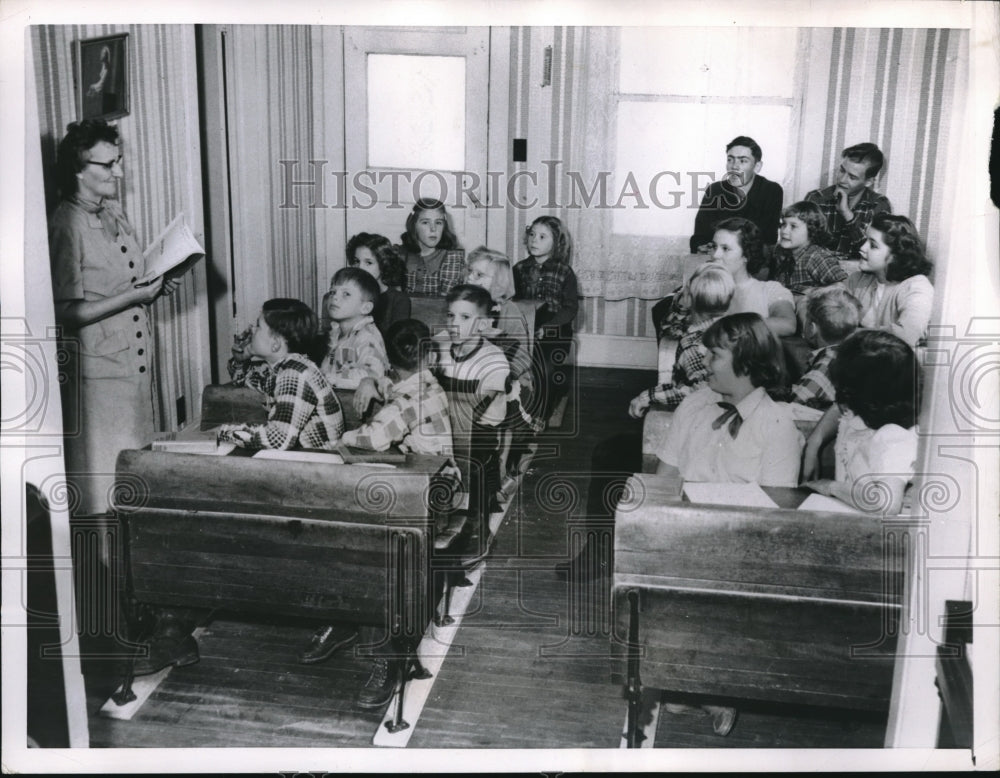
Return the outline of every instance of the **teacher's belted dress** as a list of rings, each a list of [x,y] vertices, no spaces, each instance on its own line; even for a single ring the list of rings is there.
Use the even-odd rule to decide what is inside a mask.
[[[75,330],[64,329],[60,360],[68,508],[74,514],[105,513],[114,484],[115,462],[120,450],[148,445],[155,429],[151,376],[152,336],[146,306],[137,305]],[[126,290],[145,274],[144,260],[133,230],[116,202],[104,201],[103,210],[72,200],[63,200],[49,219],[49,242],[54,302],[79,300],[94,301]]]

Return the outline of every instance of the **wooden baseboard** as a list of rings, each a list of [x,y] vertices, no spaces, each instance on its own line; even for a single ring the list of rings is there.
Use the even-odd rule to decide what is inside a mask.
[[[582,367],[612,367],[656,370],[658,362],[657,344],[655,338],[636,336],[616,336],[585,334],[577,334],[575,339],[577,348],[576,359],[577,364]]]

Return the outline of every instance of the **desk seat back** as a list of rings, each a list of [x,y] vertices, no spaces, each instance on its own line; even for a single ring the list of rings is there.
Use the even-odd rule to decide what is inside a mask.
[[[259,424],[267,422],[267,413],[264,406],[264,395],[252,388],[230,383],[219,385],[207,385],[202,392],[200,427],[203,431],[222,424],[239,423]],[[343,411],[346,428],[351,429],[360,425],[360,419],[353,406],[354,390],[338,389],[335,391]]]

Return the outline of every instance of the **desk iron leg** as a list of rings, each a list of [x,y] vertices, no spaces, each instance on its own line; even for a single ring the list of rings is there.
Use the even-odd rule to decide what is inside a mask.
[[[394,591],[395,608],[392,614],[392,630],[398,636],[393,639],[393,657],[391,662],[395,672],[394,696],[396,701],[395,711],[392,721],[386,722],[386,727],[391,734],[408,728],[409,724],[403,718],[404,695],[409,669],[410,641],[405,642],[407,647],[405,653],[399,651],[400,646],[398,634],[401,630],[405,635],[406,625],[405,621],[406,611],[404,585],[407,559],[408,539],[403,533],[393,533],[393,548],[395,552]]]
[[[636,748],[640,740],[639,723],[641,700],[641,683],[639,675],[638,612],[639,592],[633,589],[628,591],[627,596],[629,607],[627,677],[627,691],[628,707],[626,739],[628,749]]]
[[[454,623],[454,619],[450,615],[450,610],[453,587],[450,579],[452,574],[449,571],[444,573],[444,588],[442,600],[442,611],[435,613],[435,625],[439,627],[448,626]]]
[[[396,668],[396,674],[394,696],[396,700],[395,712],[392,721],[386,722],[385,726],[390,733],[395,733],[409,727],[409,724],[403,718],[404,695],[407,678],[408,664],[405,658],[395,658],[392,661]]]
[[[112,695],[112,699],[116,705],[122,706],[137,699],[132,689],[134,678],[134,674],[135,654],[129,659],[126,671],[122,683],[121,689]]]

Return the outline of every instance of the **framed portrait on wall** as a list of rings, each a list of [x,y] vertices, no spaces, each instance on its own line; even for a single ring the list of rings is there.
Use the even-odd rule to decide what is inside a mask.
[[[129,114],[128,63],[128,33],[76,41],[76,66],[75,71],[78,113],[81,120],[96,118],[112,119]]]

